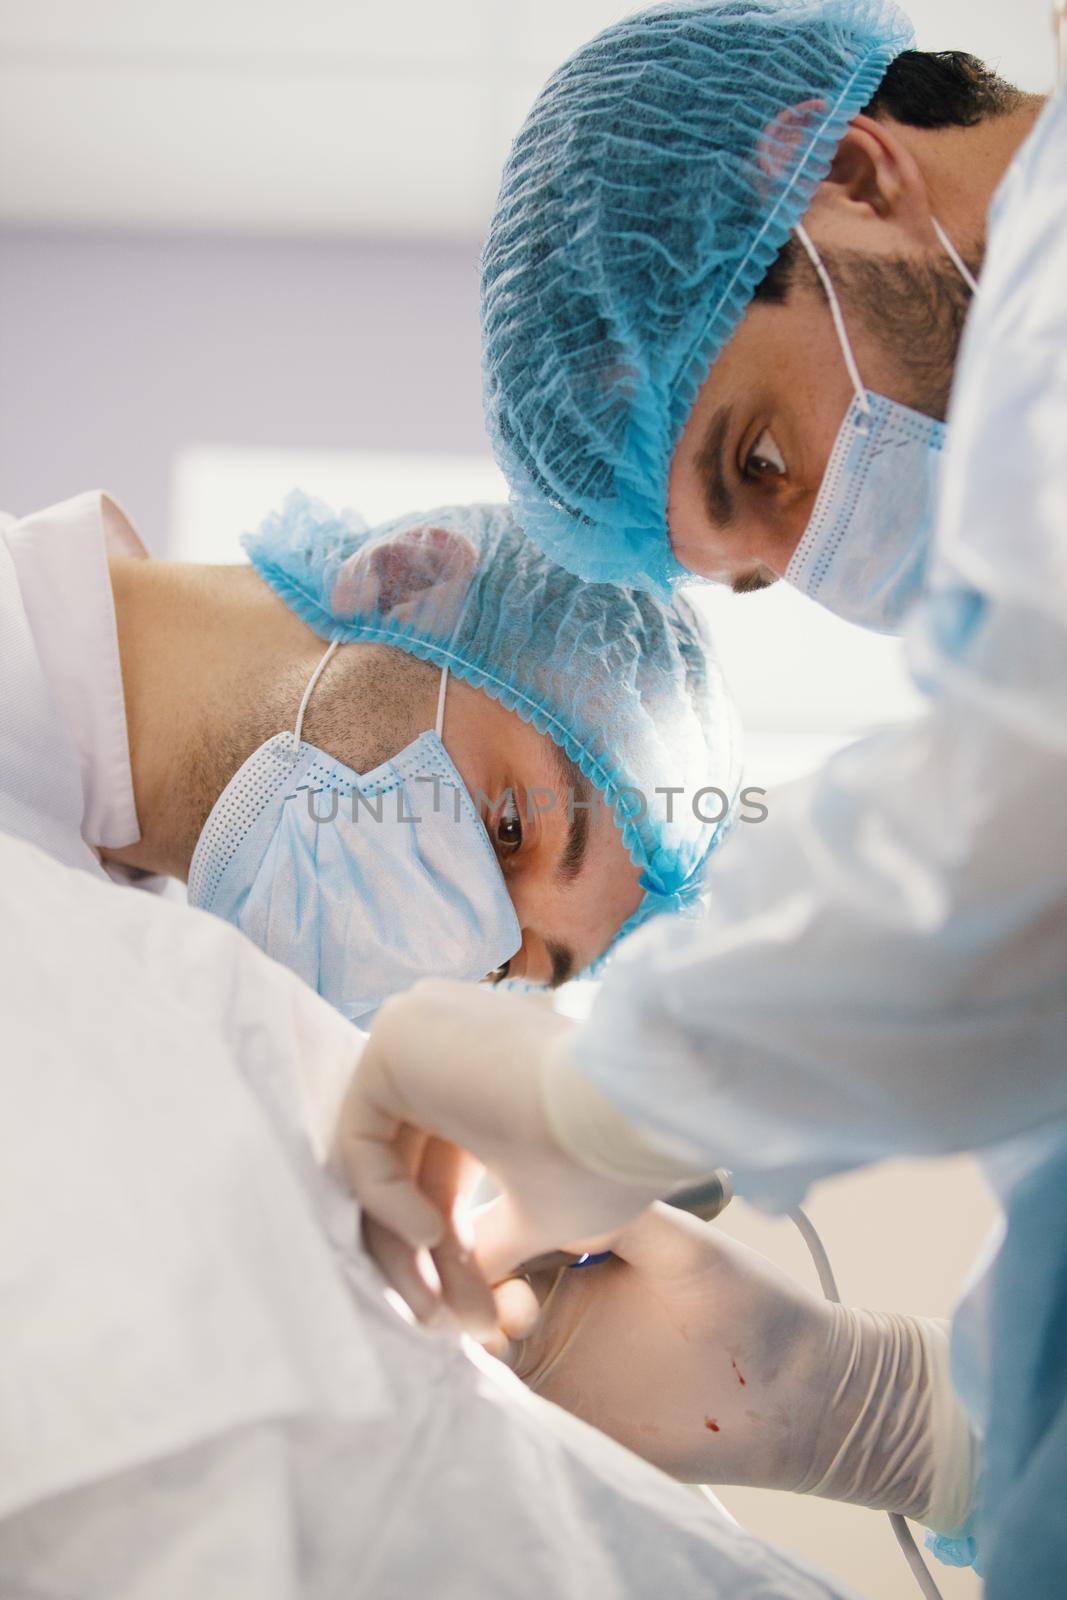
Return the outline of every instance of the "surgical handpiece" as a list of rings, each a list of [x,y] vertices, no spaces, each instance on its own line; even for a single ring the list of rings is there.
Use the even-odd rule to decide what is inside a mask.
[[[665,1203],[705,1221],[711,1221],[726,1208],[733,1196],[731,1174],[725,1168],[712,1171],[708,1178],[665,1197]],[[612,1251],[579,1254],[560,1250],[554,1250],[528,1260],[518,1270],[519,1276],[559,1269],[594,1265],[611,1257]]]

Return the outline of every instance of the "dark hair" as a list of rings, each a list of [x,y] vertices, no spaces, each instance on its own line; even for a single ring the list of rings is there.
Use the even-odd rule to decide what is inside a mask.
[[[960,51],[925,52],[908,49],[891,62],[875,94],[862,111],[871,117],[891,118],[908,126],[930,129],[973,126],[985,119],[1005,115],[1018,109],[1025,97],[973,55]],[[775,304],[785,301],[798,257],[796,241],[790,236],[754,292],[754,301]]]
[[[961,51],[926,52],[909,50],[896,57],[890,64],[876,92],[863,111],[873,117],[888,117],[910,126],[926,128],[971,127],[986,118],[997,117],[1018,110],[1024,95],[974,56]]]

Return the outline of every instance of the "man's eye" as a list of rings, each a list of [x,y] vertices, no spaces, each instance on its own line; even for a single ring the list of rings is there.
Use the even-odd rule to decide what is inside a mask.
[[[521,847],[523,836],[521,817],[514,797],[509,790],[495,822],[495,836],[497,844],[506,855],[513,855]]]
[[[756,440],[744,462],[744,474],[748,478],[758,481],[781,477],[786,474],[786,465],[775,440],[769,429],[764,429]]]

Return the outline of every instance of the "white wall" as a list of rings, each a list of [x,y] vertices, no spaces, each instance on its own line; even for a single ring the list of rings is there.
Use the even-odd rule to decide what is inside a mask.
[[[489,457],[481,422],[478,344],[476,243],[258,239],[7,230],[0,243],[0,504],[21,514],[92,485],[108,488],[125,505],[152,550],[166,550],[174,468],[180,454],[194,446],[455,451]]]

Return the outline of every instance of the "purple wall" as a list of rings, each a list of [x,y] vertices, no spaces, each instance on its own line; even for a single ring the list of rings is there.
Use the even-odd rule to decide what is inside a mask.
[[[480,415],[477,328],[477,244],[294,240],[19,231],[0,232],[0,509],[21,514],[88,487],[107,487],[123,502],[151,548],[164,550],[171,464],[176,451],[190,444],[430,449],[475,452],[486,449]]]

